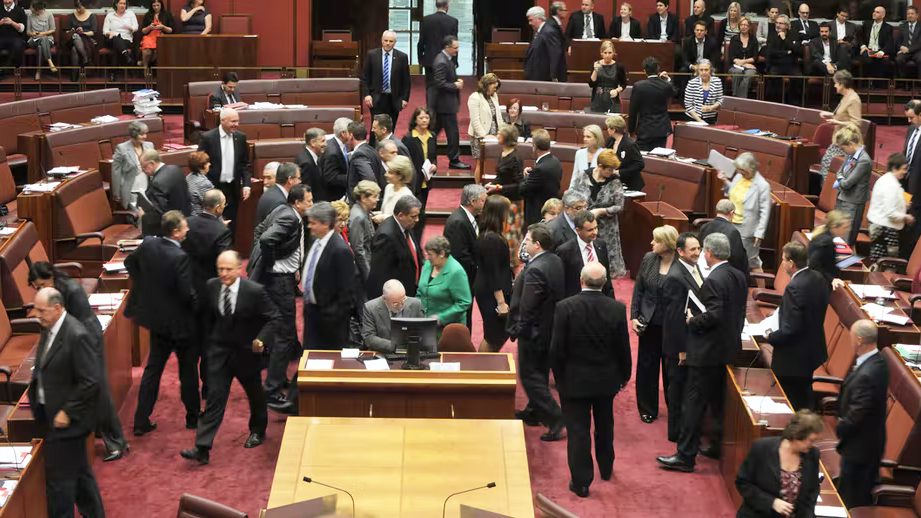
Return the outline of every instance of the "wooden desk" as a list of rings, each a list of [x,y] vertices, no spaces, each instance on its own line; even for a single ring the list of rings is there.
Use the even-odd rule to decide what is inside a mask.
[[[666,224],[674,226],[679,233],[689,230],[689,221],[683,212],[665,202],[639,202],[634,199],[627,199],[624,203],[624,210],[619,220],[623,256],[626,267],[629,271],[631,278],[635,278],[637,274],[644,255],[651,250],[649,243],[652,238],[652,231],[656,228]]]
[[[145,360],[149,352],[150,344],[150,335],[148,330],[136,324],[131,320],[126,318],[130,325],[131,357],[131,362],[132,366],[137,367],[141,366]],[[97,288],[97,293],[109,293],[122,291],[131,289],[131,282],[127,273],[106,273],[104,270],[99,277],[99,284]],[[109,262],[123,262],[129,253],[122,251],[118,251]]]
[[[669,72],[673,71],[675,52],[675,44],[670,41],[621,41],[614,42],[616,57],[616,61],[626,70],[628,83],[632,84],[639,78],[645,78],[642,62],[647,57],[654,57],[660,62],[660,70]],[[568,82],[584,83],[588,81],[592,72],[594,62],[600,60],[600,40],[586,40],[576,39],[571,42],[571,55],[567,57]],[[643,76],[629,75],[642,72]]]
[[[722,182],[717,179],[715,169],[694,163],[688,163],[673,159],[645,155],[644,160],[645,166],[643,172],[645,184],[643,189],[649,199],[660,200],[673,206],[686,213],[704,217],[712,215],[717,201],[723,197],[721,189]]]
[[[446,516],[458,518],[461,503],[517,518],[534,518],[527,454],[522,423],[518,420],[321,418],[289,417],[286,423],[268,503],[268,509],[338,493],[337,512],[351,517],[351,501],[344,493],[303,481],[303,476],[346,489],[355,497],[355,517],[385,516],[390,518],[407,517],[429,518],[441,515],[445,498],[452,493],[495,481],[498,487],[458,495],[448,502]]]
[[[516,368],[512,355],[508,353],[442,353],[444,362],[461,362],[460,372],[446,372],[426,370],[402,370],[399,362],[392,363],[389,371],[369,371],[357,360],[340,359],[340,351],[305,351],[299,364],[298,377],[299,416],[344,417],[496,419],[510,419],[514,417],[514,403],[516,383]],[[334,367],[330,370],[306,370],[305,365],[308,359],[334,359]]]
[[[55,194],[55,190],[43,192],[21,192],[17,197],[18,217],[23,220],[31,220],[35,225],[42,243],[51,262],[55,262],[56,248],[54,244],[54,216],[52,199]],[[56,188],[79,175],[97,173],[96,169],[89,169],[71,177],[62,179]],[[38,183],[47,183],[49,180],[41,179]]]
[[[771,218],[761,249],[761,256],[768,270],[778,270],[783,259],[782,254],[782,247],[790,241],[795,231],[814,226],[815,208],[811,201],[795,191],[773,180],[767,180],[771,188],[772,204]]]
[[[33,444],[32,459],[19,475],[19,481],[6,503],[0,510],[0,518],[47,518],[47,504],[45,470],[44,466],[45,462],[43,444],[41,440],[31,441],[31,439],[24,442]],[[15,469],[1,473],[5,477],[9,474],[15,474]],[[26,446],[21,443],[14,446]]]
[[[206,35],[164,34],[157,41],[157,51],[158,55],[156,88],[163,98],[181,99],[183,95],[183,85],[192,82],[216,80],[221,78],[220,67],[235,71],[241,80],[259,78],[259,70],[245,68],[259,66],[258,61],[259,39],[258,35],[210,34]],[[180,69],[183,67],[208,67],[195,69]]]
[[[359,43],[352,41],[316,41],[311,41],[311,67],[337,69],[339,70],[310,70],[310,76],[315,78],[326,77],[350,77],[357,76],[359,64]]]
[[[486,67],[486,71],[494,73],[505,79],[516,80],[520,80],[524,79],[524,63],[529,42],[486,42],[484,48],[484,52]]]

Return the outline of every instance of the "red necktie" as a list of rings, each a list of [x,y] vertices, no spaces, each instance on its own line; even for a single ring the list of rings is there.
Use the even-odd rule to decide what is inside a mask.
[[[587,257],[587,262],[594,262],[595,258],[592,245],[590,243],[586,245]]]
[[[407,232],[406,235],[407,244],[410,250],[415,266],[415,278],[418,283],[420,273],[419,262],[417,252],[409,232]]]

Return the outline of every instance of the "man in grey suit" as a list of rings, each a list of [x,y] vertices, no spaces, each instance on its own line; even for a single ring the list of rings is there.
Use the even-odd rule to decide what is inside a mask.
[[[553,239],[554,249],[560,246],[570,240],[576,238],[574,218],[577,213],[588,208],[588,198],[582,193],[571,189],[565,192],[562,198],[563,209],[563,213],[546,225],[551,231]]]
[[[405,288],[399,280],[391,279],[383,284],[383,295],[365,303],[363,308],[362,323],[362,335],[364,345],[373,351],[388,352],[394,352],[395,346],[391,341],[391,317],[414,318],[420,318],[424,317],[421,301],[414,297],[407,297]]]
[[[860,229],[865,206],[870,197],[870,180],[873,162],[863,145],[860,134],[856,132],[841,132],[835,135],[835,142],[847,156],[844,164],[839,171],[834,186],[838,191],[835,209],[847,213],[852,221],[851,229],[847,241],[849,245],[854,246]]]

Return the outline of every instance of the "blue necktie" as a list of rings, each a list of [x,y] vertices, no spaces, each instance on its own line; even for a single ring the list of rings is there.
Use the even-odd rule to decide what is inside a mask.
[[[313,255],[310,260],[307,268],[307,272],[302,291],[303,291],[307,302],[315,302],[314,298],[311,293],[313,280],[317,259],[321,253],[320,244],[317,242],[317,251]]]
[[[348,166],[349,158],[349,154],[347,150],[345,145],[341,145],[342,154],[343,154],[346,166]]]
[[[390,80],[390,53],[388,52],[384,54],[383,73],[383,93],[391,93]]]

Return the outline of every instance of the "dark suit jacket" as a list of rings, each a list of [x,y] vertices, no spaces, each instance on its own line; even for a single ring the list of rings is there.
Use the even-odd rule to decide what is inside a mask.
[[[885,55],[891,59],[894,55],[896,50],[894,38],[894,32],[891,25],[884,21],[880,28],[878,39],[879,49],[883,51]],[[870,38],[873,24],[873,20],[865,20],[861,28],[861,36],[859,45],[869,45]]]
[[[27,23],[27,15],[25,9],[20,5],[20,2],[14,2],[9,14],[7,14],[6,9],[0,6],[0,18],[8,17],[14,22],[23,24],[25,26]],[[16,31],[12,25],[0,26],[0,38],[10,38],[16,36],[25,39],[27,36],[26,31],[26,27],[23,27],[23,32]]]
[[[613,397],[624,387],[631,377],[632,363],[625,306],[597,291],[581,291],[576,295],[562,300],[557,305],[554,317],[550,355],[550,361],[561,398],[576,398]]]
[[[184,172],[178,166],[164,165],[150,178],[145,195],[157,211],[145,213],[142,220],[142,225],[145,235],[161,235],[160,220],[162,215],[171,210],[180,210],[186,217],[191,214],[190,196]]]
[[[668,108],[670,100],[676,95],[678,91],[672,82],[656,77],[638,81],[633,87],[630,103],[630,111],[628,121],[628,132],[634,134],[640,139],[666,137],[672,133],[671,123]]]
[[[824,55],[824,49],[821,37],[813,38],[808,44],[810,49],[810,58],[814,66],[820,67],[824,69],[823,59]],[[845,49],[839,46],[838,42],[829,36],[829,47],[831,54],[831,63],[837,65],[842,57],[840,50]]]
[[[444,38],[449,35],[458,35],[458,20],[442,11],[438,11],[430,15],[424,17],[420,25],[419,38],[417,49],[420,64],[427,67],[431,67],[435,56],[440,53],[444,48]]]
[[[830,233],[826,231],[820,234],[814,235],[808,246],[809,259],[808,264],[809,268],[823,274],[829,283],[836,278],[840,278],[841,271],[837,264],[834,240]]]
[[[657,293],[653,291],[652,284],[656,282],[661,261],[661,257],[652,252],[647,252],[643,258],[637,275],[632,297],[631,314],[631,319],[640,319],[644,322],[650,323],[657,312],[661,312],[665,308],[660,304],[664,302],[661,298],[662,292]]]
[[[565,288],[563,264],[559,257],[549,251],[540,254],[530,260],[514,282],[509,314],[506,323],[506,329],[512,338],[528,340],[549,348],[552,333],[554,309],[559,301],[564,298]]]
[[[339,144],[338,137],[334,137],[328,141],[327,149],[321,157],[319,165],[325,188],[327,199],[322,201],[330,201],[340,199],[345,195],[348,182],[348,172],[346,162]]]
[[[477,234],[466,213],[464,208],[459,207],[449,215],[445,224],[443,234],[448,240],[451,246],[451,254],[463,268],[466,273],[470,286],[473,286],[476,275],[476,263],[475,245],[477,238]]]
[[[251,350],[253,340],[257,338],[265,342],[271,337],[274,325],[278,325],[279,313],[261,284],[241,278],[233,315],[227,317],[221,314],[222,307],[221,294],[223,284],[219,278],[212,278],[206,284],[206,307],[210,316],[218,325],[211,326],[210,345],[231,349],[236,348]]]
[[[750,275],[749,264],[740,233],[728,220],[720,217],[716,217],[710,222],[704,225],[701,229],[699,236],[699,240],[701,245],[708,234],[716,232],[726,235],[730,243],[730,254],[729,263],[735,268],[744,274],[747,285]]]
[[[916,143],[913,151],[914,157],[911,161],[907,178],[902,180],[902,185],[906,192],[912,195],[912,202],[910,208],[910,212],[917,218],[921,217],[921,137],[919,137]],[[908,151],[908,147],[914,127],[909,125],[906,135],[903,153],[907,155]]]
[[[610,26],[608,34],[611,38],[620,38],[624,37],[621,30],[622,20],[622,16],[616,16],[613,20]],[[642,33],[640,21],[630,16],[630,26],[629,37],[635,40],[642,38]]]
[[[287,197],[280,186],[276,185],[264,191],[261,196],[257,205],[255,224],[257,225],[265,220],[266,217],[278,206],[287,204]]]
[[[716,32],[714,30],[714,21],[712,17],[704,11],[700,16],[692,14],[685,19],[684,24],[684,34],[685,38],[694,35],[694,29],[698,20],[702,21],[706,24],[707,34],[708,37],[715,37]]]
[[[581,11],[570,13],[567,25],[565,35],[568,40],[579,39],[583,38],[585,23],[585,15]],[[607,38],[606,29],[603,16],[595,11],[591,13],[593,21],[594,37],[598,39],[603,39]]]
[[[276,261],[288,257],[300,247],[302,233],[307,231],[302,217],[298,215],[292,206],[286,204],[277,207],[260,223],[255,227],[253,247],[247,266],[247,272],[250,279],[256,282],[264,283],[264,274],[271,271]],[[303,254],[300,260],[302,266],[306,260],[309,248],[305,234],[305,246]]]
[[[547,224],[551,231],[554,243],[554,249],[558,248],[567,242],[576,238],[576,233],[565,218],[565,214],[561,213],[557,217]]]
[[[897,52],[901,46],[906,46],[909,50],[909,58],[915,53],[921,50],[921,22],[916,21],[914,25],[914,31],[911,40],[912,42],[910,46],[908,43],[908,37],[909,25],[907,21],[900,23],[900,33],[897,41],[895,45],[895,51]]]
[[[366,143],[353,150],[349,158],[348,171],[348,181],[346,195],[349,201],[353,202],[353,190],[358,183],[363,180],[368,180],[377,183],[383,191],[387,183],[384,174],[383,165],[379,154],[370,144]]]
[[[228,226],[219,218],[203,211],[200,215],[192,216],[187,219],[189,230],[182,244],[192,263],[192,269],[196,292],[204,293],[205,284],[208,280],[217,276],[216,259],[222,252],[230,249],[232,244],[232,235]]]
[[[437,146],[430,144],[427,149],[427,156],[423,151],[422,145],[421,141],[409,132],[402,138],[402,142],[407,150],[410,158],[414,166],[414,175],[411,188],[413,193],[417,196],[420,194],[424,180],[424,175],[422,171],[422,167],[426,159],[435,164],[437,160]]]
[[[890,375],[884,358],[877,352],[848,374],[842,386],[838,404],[838,414],[839,420],[834,431],[839,439],[837,450],[843,459],[857,463],[878,463],[883,455],[886,439],[886,417],[887,393]]]
[[[764,48],[764,51],[768,67],[778,67],[782,70],[789,70],[794,67],[799,67],[798,61],[803,55],[803,48],[801,44],[792,33],[788,31],[788,35],[785,39],[781,39],[776,32],[769,33],[767,42]]]
[[[89,303],[87,295],[83,288],[77,281],[67,278],[56,278],[54,281],[54,288],[60,292],[64,300],[64,307],[68,314],[77,319],[91,335],[94,338],[98,340],[95,344],[94,352],[98,355],[104,354],[101,343],[103,331],[101,325],[94,311]]]
[[[391,58],[390,82],[392,98],[392,109],[397,113],[402,110],[402,102],[410,99],[411,84],[408,58],[406,54],[394,48]],[[363,98],[370,95],[375,106],[380,103],[383,92],[383,85],[382,48],[374,48],[367,53],[361,77],[361,94]]]
[[[354,294],[356,289],[357,273],[353,255],[350,248],[336,231],[330,238],[316,263],[313,285],[313,290],[321,322],[336,322],[344,320],[348,321],[354,308]],[[310,248],[316,239],[311,236],[306,249],[305,255],[309,254]]]
[[[222,167],[222,155],[220,141],[220,128],[216,128],[203,133],[200,138],[198,150],[208,154],[211,166],[207,175],[212,184],[217,187],[220,182]],[[234,183],[240,187],[249,187],[251,182],[251,176],[249,156],[246,135],[240,131],[235,131],[233,135],[234,153]]]
[[[324,201],[333,201],[328,198],[326,190],[326,185],[319,166],[309,151],[305,149],[298,154],[294,161],[299,167],[301,174],[301,183],[308,185],[310,187],[313,198],[315,202]],[[322,156],[317,156],[318,160],[322,160]]]
[[[773,347],[773,352],[771,368],[777,376],[794,376],[811,378],[815,369],[827,359],[827,350],[824,329],[825,314],[829,304],[830,292],[829,284],[821,273],[811,269],[806,269],[796,273],[785,289],[780,307],[780,316],[779,329],[773,331],[767,339]]]
[[[748,293],[744,275],[726,262],[711,271],[701,288],[699,299],[706,308],[706,312],[698,314],[695,306],[691,311],[696,315],[688,321],[687,362],[688,366],[715,366],[730,363],[741,348],[741,333],[745,318],[745,306]]]
[[[208,104],[209,109],[239,102],[241,102],[239,94],[235,92],[233,95],[233,99],[232,101],[220,85],[216,90],[209,95]]]
[[[166,238],[154,237],[147,237],[137,249],[126,258],[125,265],[133,284],[125,312],[126,316],[135,319],[137,323],[155,333],[161,334],[174,340],[186,339],[193,336],[195,328],[194,313],[198,306],[198,297],[194,289],[192,263],[187,253]]]
[[[434,93],[432,97],[434,104],[433,109],[435,113],[448,114],[457,114],[460,106],[460,92],[455,84],[457,80],[456,65],[444,52],[441,52],[433,58],[434,86],[433,84]]]
[[[391,216],[383,221],[378,228],[372,241],[371,269],[369,275],[366,288],[368,300],[382,295],[382,285],[389,279],[397,279],[405,286],[407,296],[415,296],[417,284],[416,265],[404,234],[395,218]],[[421,249],[417,240],[413,236],[413,243],[416,249],[416,255],[420,272],[424,261]]]
[[[28,391],[32,410],[37,421],[48,427],[48,437],[67,438],[77,438],[84,437],[95,429],[95,416],[102,378],[96,361],[98,354],[93,344],[95,339],[74,316],[67,314],[49,349],[45,343],[48,331],[43,329]],[[62,409],[71,421],[68,427],[61,429],[53,427],[54,416]],[[38,388],[40,378],[43,387],[45,404],[39,405]]]
[[[737,518],[772,518],[778,516],[772,509],[774,499],[781,497],[781,470],[778,451],[782,440],[780,436],[760,438],[753,443],[736,476],[735,485],[743,499],[743,503],[738,511]],[[814,518],[814,510],[819,492],[819,467],[820,453],[817,447],[812,447],[809,451],[801,456],[802,483],[792,518]]]
[[[653,13],[648,18],[646,34],[646,39],[655,40],[660,40],[661,28],[659,13]],[[672,41],[677,44],[679,43],[680,34],[678,17],[672,13],[668,13],[667,17],[666,26],[667,39]]]
[[[662,348],[665,355],[672,358],[677,358],[681,352],[687,352],[687,338],[688,332],[686,318],[686,305],[688,301],[688,292],[692,291],[699,298],[701,288],[686,267],[685,267],[676,256],[664,280],[663,287],[662,302],[664,304]]]
[[[549,16],[546,21],[548,25],[556,31],[561,43],[561,48],[557,68],[557,78],[559,82],[564,82],[568,79],[567,60],[567,52],[571,45],[571,39],[566,37],[564,28],[559,25],[559,24],[553,16]],[[520,132],[520,136],[528,138],[529,134],[525,135]]]
[[[551,81],[555,79],[559,80],[559,64],[563,51],[563,45],[559,33],[549,24],[545,24],[531,41],[526,53],[524,68],[525,79],[535,81]]]
[[[581,292],[581,271],[584,266],[582,252],[577,239],[571,239],[555,249],[555,253],[559,256],[563,263],[565,279],[565,297],[571,297]],[[607,245],[600,239],[596,239],[593,243],[594,254],[597,261],[605,267],[606,271],[610,272]],[[609,277],[602,289],[603,294],[614,297],[613,288]]]
[[[562,166],[558,159],[551,154],[539,160],[533,167],[530,172],[519,185],[518,192],[524,202],[525,220],[527,225],[542,221],[541,211],[544,204],[548,199],[556,197],[559,193],[562,176]]]
[[[806,21],[807,28],[804,34],[803,29],[803,21],[798,17],[791,22],[790,35],[794,37],[796,40],[804,43],[820,37],[819,24],[815,21],[810,19]]]
[[[714,67],[719,67],[722,62],[720,59],[721,48],[719,43],[712,36],[705,36],[703,47],[703,57],[711,61]],[[693,65],[697,63],[697,50],[696,39],[693,34],[689,37],[684,39],[682,43],[682,56],[685,62],[685,66]]]
[[[618,170],[622,184],[629,190],[640,191],[644,188],[645,183],[642,172],[645,167],[645,161],[634,139],[624,134],[617,149],[614,150],[621,164]],[[614,141],[613,136],[606,141],[605,147],[612,148]]]
[[[837,41],[844,40],[851,44],[854,44],[856,40],[857,30],[857,26],[853,23],[849,21],[845,23],[845,34],[841,35],[837,34],[837,24],[833,19],[830,23],[831,38]]]

